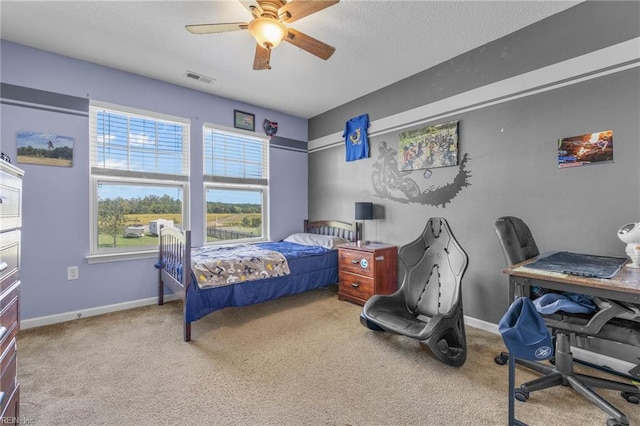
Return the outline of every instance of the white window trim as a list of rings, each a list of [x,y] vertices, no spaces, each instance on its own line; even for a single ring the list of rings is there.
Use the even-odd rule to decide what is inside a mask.
[[[96,230],[97,224],[97,187],[98,181],[106,181],[127,184],[148,184],[156,186],[181,186],[183,194],[182,202],[183,206],[183,229],[190,229],[190,199],[189,194],[190,166],[191,120],[184,118],[147,110],[98,101],[90,101],[90,126],[89,130],[90,156],[89,160],[90,176],[90,187],[89,212],[91,220],[89,225],[90,229],[90,253],[85,256],[89,264],[127,260],[146,259],[158,257],[158,247],[130,251],[126,250],[117,250],[111,251],[107,249],[98,250],[97,234]],[[175,177],[175,181],[168,180],[155,180],[135,177],[127,178],[114,177],[108,169],[94,174],[93,165],[94,145],[91,124],[91,108],[101,108],[140,117],[148,117],[159,120],[171,121],[185,125],[187,132],[185,143],[187,157],[185,162],[186,174]],[[124,172],[125,175],[137,176],[135,172]]]
[[[160,120],[177,122],[189,126],[192,120],[182,117],[174,116],[154,111],[125,106],[104,102],[91,100],[90,104],[90,108],[102,108],[124,113],[140,117],[149,117]]]
[[[92,175],[90,189],[91,194],[89,207],[91,220],[90,227],[90,246],[93,251],[98,246],[97,235],[95,228],[98,218],[98,211],[97,207],[98,195],[97,193],[98,181],[111,183],[134,184],[158,186],[169,186],[167,187],[181,186],[183,195],[182,203],[183,205],[183,229],[190,229],[190,211],[189,186],[187,182],[180,182],[176,181],[173,185],[169,182],[161,183],[155,180],[145,179],[127,179]],[[99,251],[93,252],[85,256],[89,263],[101,263],[122,260],[128,260],[152,258],[158,256],[158,248],[149,248],[131,251],[118,249],[103,249]]]
[[[269,137],[262,133],[243,129],[235,128],[213,123],[205,122],[203,125],[203,135],[204,133],[204,129],[209,128],[219,130],[219,131],[244,135],[250,137],[262,139],[269,142]]]
[[[204,245],[226,245],[234,243],[261,242],[270,241],[269,230],[269,187],[260,185],[235,185],[209,182],[205,182],[203,189],[203,239]],[[263,196],[262,211],[262,237],[217,241],[208,241],[206,218],[207,216],[207,206],[206,193],[208,189],[216,189],[231,190],[235,189],[242,190],[261,190]]]
[[[246,184],[233,184],[220,182],[216,182],[216,177],[210,175],[204,174],[203,178],[204,182],[203,191],[203,241],[205,245],[220,245],[234,243],[259,242],[270,241],[269,211],[270,171],[270,157],[267,161],[266,179],[268,183],[266,185]],[[207,204],[206,195],[207,189],[216,189],[259,189],[263,191],[262,234],[261,238],[230,240],[215,242],[207,242],[207,226],[206,222],[207,212]],[[269,144],[270,138],[262,133],[205,122],[202,127],[202,152],[205,148],[204,138],[207,129],[214,129],[223,132],[233,133],[263,140],[266,145],[266,155],[269,156]],[[203,151],[203,174],[207,167],[204,163],[206,159]]]

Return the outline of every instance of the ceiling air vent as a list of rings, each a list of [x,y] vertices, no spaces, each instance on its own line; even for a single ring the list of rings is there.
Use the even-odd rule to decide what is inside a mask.
[[[186,77],[194,80],[202,82],[207,84],[211,83],[215,81],[215,79],[198,74],[191,71],[186,71],[185,74]]]

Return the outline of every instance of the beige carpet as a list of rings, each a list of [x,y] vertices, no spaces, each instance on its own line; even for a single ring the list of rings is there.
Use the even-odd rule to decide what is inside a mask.
[[[417,342],[398,336],[373,332],[359,325],[360,306],[337,300],[335,289],[323,289],[244,308],[227,308],[193,324],[193,342],[182,342],[181,302],[152,306],[23,331],[18,336],[18,378],[22,385],[21,417],[36,425],[412,425],[507,425],[507,367],[494,364],[493,356],[503,348],[500,336],[467,327],[468,359],[463,368],[451,368],[435,360]],[[527,403],[516,403],[517,417],[531,425],[605,425],[606,415],[565,387],[535,393]],[[601,392],[629,416],[632,425],[640,424],[640,409],[608,390]],[[535,376],[519,368],[518,381]]]

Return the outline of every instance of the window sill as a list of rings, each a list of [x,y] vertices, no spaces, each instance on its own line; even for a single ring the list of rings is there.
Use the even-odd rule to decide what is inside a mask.
[[[89,264],[102,263],[112,262],[119,261],[124,261],[157,258],[158,256],[158,248],[148,250],[132,252],[102,253],[104,254],[90,254],[85,257]]]

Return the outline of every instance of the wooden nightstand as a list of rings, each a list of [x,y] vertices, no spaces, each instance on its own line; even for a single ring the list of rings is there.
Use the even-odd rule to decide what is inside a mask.
[[[339,245],[339,285],[338,296],[339,300],[346,300],[363,305],[369,297],[375,294],[390,294],[397,290],[397,246],[377,243],[371,243],[364,245],[358,245],[354,243]]]

